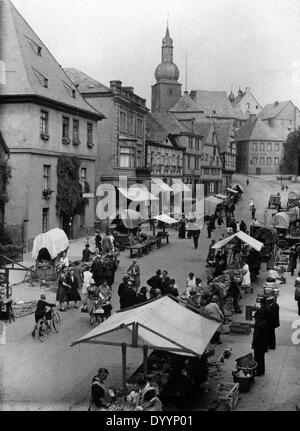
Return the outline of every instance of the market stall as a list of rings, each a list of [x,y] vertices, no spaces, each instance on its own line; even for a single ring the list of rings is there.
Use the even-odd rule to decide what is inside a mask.
[[[221,204],[222,206],[222,201],[220,201],[220,199],[214,196],[210,196],[204,199],[204,212],[205,216],[210,216],[214,215],[217,209]]]
[[[216,243],[212,248],[218,250],[222,248],[227,246],[228,251],[229,253],[227,263],[228,269],[232,264],[233,268],[235,266],[239,267],[240,263],[240,259],[242,255],[247,256],[249,249],[253,249],[260,252],[264,244],[261,242],[241,231],[240,231]]]
[[[144,375],[149,378],[148,367],[148,356],[149,350],[168,352],[178,355],[201,358],[205,351],[211,339],[220,326],[220,322],[206,316],[197,310],[193,310],[180,301],[170,296],[166,296],[150,301],[143,305],[135,306],[120,312],[114,314],[108,319],[79,339],[70,345],[73,346],[80,344],[89,343],[99,345],[105,345],[120,346],[122,350],[123,388],[123,393],[127,394],[126,353],[128,347],[142,349],[144,354],[143,369]]]
[[[65,232],[60,229],[56,228],[44,233],[43,233],[35,237],[33,245],[32,256],[36,262],[35,275],[34,273],[36,279],[44,280],[46,281],[55,280],[57,276],[56,274],[55,267],[56,260],[59,255],[68,249],[69,245],[69,241],[67,236]]]

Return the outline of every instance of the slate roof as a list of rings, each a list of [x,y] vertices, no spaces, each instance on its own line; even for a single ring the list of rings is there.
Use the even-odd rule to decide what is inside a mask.
[[[253,121],[249,120],[239,129],[237,136],[237,141],[259,140],[280,141],[284,140],[276,134],[272,129],[259,118],[255,118]]]
[[[175,105],[168,111],[171,112],[198,112],[199,110],[198,106],[196,104],[187,93],[185,95],[181,97]]]
[[[87,75],[81,71],[75,68],[64,68],[65,71],[73,83],[78,86],[79,87],[77,87],[80,92],[84,94],[89,93],[104,93],[111,92],[111,89],[103,84],[92,78]]]
[[[41,97],[49,102],[55,102],[83,112],[99,119],[106,117],[90,105],[83,97],[41,40],[39,38],[9,0],[0,0],[0,29],[1,51],[1,58],[6,64],[7,77],[5,85],[0,85],[0,91],[2,96],[36,96]]]
[[[259,116],[262,120],[266,120],[269,119],[274,118],[292,101],[286,101],[280,102],[276,105],[275,103],[271,104],[267,104],[260,113]]]
[[[191,133],[191,131],[176,118],[173,114],[169,113],[152,113],[153,118],[165,128],[170,134],[177,135],[181,133]]]
[[[238,106],[232,106],[227,96],[226,91],[211,91],[195,90],[190,92],[190,96],[197,106],[199,111],[203,112],[207,116],[212,115],[210,116],[219,117],[237,119],[244,119],[243,113]]]
[[[146,117],[146,126],[149,130],[149,135],[146,140],[148,140],[159,143],[165,142],[165,141],[169,134],[167,130],[157,121],[155,119],[152,114],[148,113]]]
[[[221,153],[226,152],[227,148],[227,144],[229,141],[234,132],[233,131],[234,120],[225,120],[223,121],[219,120],[215,120],[214,123],[214,128],[215,132],[216,132],[218,145]]]

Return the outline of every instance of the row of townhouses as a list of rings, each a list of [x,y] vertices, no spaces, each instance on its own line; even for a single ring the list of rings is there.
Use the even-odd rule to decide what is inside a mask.
[[[152,87],[151,111],[147,108],[145,99],[135,94],[133,87],[126,86],[119,80],[111,80],[108,87],[77,69],[61,67],[50,52],[9,0],[0,0],[0,56],[5,66],[5,81],[0,83],[1,110],[0,115],[0,158],[9,159],[11,175],[7,187],[9,198],[4,211],[4,203],[0,200],[0,221],[16,242],[21,242],[30,250],[35,235],[60,226],[71,237],[78,237],[94,226],[97,221],[95,192],[100,184],[111,184],[118,188],[119,176],[127,176],[128,186],[141,183],[148,188],[153,181],[172,185],[174,180],[190,185],[193,189],[200,183],[204,184],[205,196],[224,193],[231,183],[234,171],[249,174],[274,173],[274,167],[279,167],[282,154],[282,145],[288,133],[299,126],[300,112],[290,101],[261,106],[247,86],[245,92],[240,89],[236,98],[232,91],[228,97],[226,91],[210,91],[194,90],[182,93],[178,68],[173,61],[173,44],[168,27],[162,42],[161,62],[155,70],[155,83]],[[75,176],[89,199],[80,210],[71,215],[58,198],[60,185],[64,180],[64,170]]]

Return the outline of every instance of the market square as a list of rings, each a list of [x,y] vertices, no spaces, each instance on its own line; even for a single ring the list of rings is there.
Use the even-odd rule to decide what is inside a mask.
[[[107,26],[113,9],[116,21],[122,29],[124,16],[133,21],[138,12],[130,13],[131,3],[101,4],[105,26],[100,28],[96,20],[101,8],[94,1],[81,13],[91,26],[87,32],[69,27],[64,43],[57,42],[67,20],[63,12],[69,8],[69,0],[33,12],[34,2],[0,0],[0,370],[0,411],[88,411],[107,412],[110,426],[142,426],[138,418],[130,416],[130,412],[166,412],[166,416],[151,416],[151,425],[179,419],[170,426],[190,426],[185,412],[212,411],[300,411],[299,369],[300,317],[300,118],[295,50],[285,50],[286,60],[291,65],[290,81],[273,79],[269,68],[279,66],[272,50],[285,41],[267,39],[268,55],[261,55],[260,42],[277,22],[297,40],[299,30],[292,18],[292,10],[282,12],[281,5],[267,1],[258,17],[247,0],[235,16],[236,0],[228,0],[228,7],[223,10],[204,1],[200,5],[165,1],[159,9],[151,9],[148,0],[138,10],[149,15],[145,28],[127,26],[123,38]],[[248,37],[258,34],[248,55],[255,54],[261,63],[257,70],[248,70],[242,60],[228,68],[228,56],[234,59],[220,36],[229,18]],[[181,29],[185,5],[188,17],[197,17],[190,34],[198,39],[201,26],[208,25],[204,10],[213,17],[207,31],[214,36],[215,48],[203,38],[201,55]],[[227,27],[226,38],[243,59],[242,38],[236,38]],[[99,45],[99,38],[104,38],[101,63],[94,53],[87,62],[84,56]],[[42,26],[48,9],[58,34]],[[172,8],[171,15],[162,26],[160,16],[164,8]],[[207,74],[197,78],[201,61]],[[118,46],[120,62],[110,55]],[[216,65],[207,62],[216,49]],[[90,46],[79,54],[75,44]],[[300,14],[299,4],[293,2],[294,15]],[[153,47],[148,41],[151,25],[153,28]],[[240,23],[239,16],[250,24],[248,29]],[[116,412],[129,412],[126,421]],[[112,50],[104,49],[111,42]]]

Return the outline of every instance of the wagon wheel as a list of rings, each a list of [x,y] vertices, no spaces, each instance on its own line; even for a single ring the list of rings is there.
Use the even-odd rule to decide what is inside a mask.
[[[300,252],[300,243],[296,243],[298,244],[295,244],[295,248],[299,256]]]
[[[289,246],[288,245],[287,241],[286,241],[282,239],[280,241],[279,239],[278,246],[280,249],[285,249]]]

